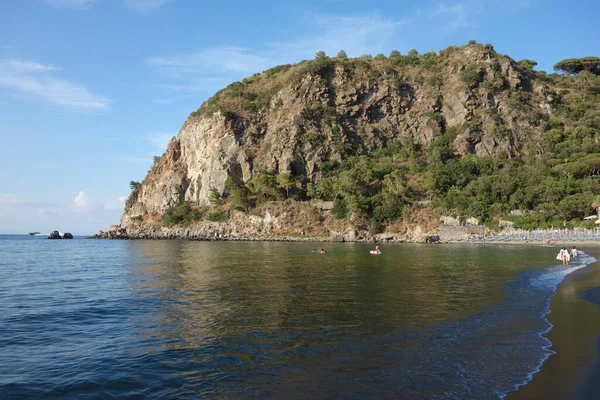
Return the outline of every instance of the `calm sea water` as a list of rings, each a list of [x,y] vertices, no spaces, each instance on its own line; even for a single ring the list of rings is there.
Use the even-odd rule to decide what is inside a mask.
[[[550,353],[549,342],[543,335],[551,326],[545,317],[556,288],[568,273],[595,261],[585,254],[567,269],[557,265],[555,248],[481,245],[383,245],[381,256],[367,254],[372,246],[361,244],[327,244],[325,256],[310,251],[321,244],[157,241],[48,240],[40,237],[0,235],[0,398],[52,398],[71,399],[106,398],[442,398],[446,399],[499,398],[528,382]]]

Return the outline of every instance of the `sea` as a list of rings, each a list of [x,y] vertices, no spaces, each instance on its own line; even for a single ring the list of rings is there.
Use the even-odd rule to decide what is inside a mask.
[[[196,241],[111,241],[76,237],[72,240],[48,240],[44,237],[24,235],[0,235],[0,399],[240,399],[251,398],[296,399],[476,399],[503,398],[527,385],[554,351],[548,334],[553,326],[548,319],[552,297],[568,275],[591,265],[597,260],[584,252],[567,267],[558,264],[555,247],[481,244],[381,244],[382,255],[368,254],[375,245],[360,243],[206,242]]]

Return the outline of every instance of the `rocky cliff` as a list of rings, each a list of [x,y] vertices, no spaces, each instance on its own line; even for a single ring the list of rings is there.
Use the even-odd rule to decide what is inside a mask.
[[[139,187],[130,194],[120,226],[132,233],[164,231],[167,236],[173,229],[161,228],[160,215],[185,200],[196,207],[210,207],[212,195],[227,200],[227,178],[241,186],[247,185],[260,174],[288,174],[294,179],[295,201],[309,206],[309,199],[333,200],[337,195],[310,192],[331,172],[331,165],[339,165],[350,158],[388,149],[428,149],[441,137],[450,137],[453,156],[459,158],[469,155],[497,160],[524,159],[535,150],[530,144],[545,135],[560,98],[544,74],[534,72],[508,57],[496,53],[490,45],[473,44],[420,55],[352,59],[322,58],[293,65],[280,66],[229,85],[191,114],[176,137],[171,140],[163,156],[157,160]],[[201,235],[253,236],[286,233],[285,225],[295,223],[278,217],[282,226],[268,228],[265,218],[273,221],[273,214],[263,210],[258,217],[250,215],[245,211],[228,211],[231,220]],[[323,215],[322,228],[314,235],[327,238],[335,232],[355,231],[359,219],[349,217],[342,223],[331,217],[331,211],[312,207]],[[433,191],[427,192],[425,183],[411,183],[415,176],[426,179],[426,172],[403,166],[404,186],[412,186],[411,204],[431,200]],[[417,239],[405,229],[413,222],[405,214],[403,223],[387,223],[386,230],[405,231],[405,238]],[[418,235],[435,233],[436,219],[432,210],[427,223],[420,217],[419,226],[426,226]],[[211,222],[195,224],[197,230]],[[413,153],[407,150],[406,164]],[[417,209],[411,215],[424,213]]]

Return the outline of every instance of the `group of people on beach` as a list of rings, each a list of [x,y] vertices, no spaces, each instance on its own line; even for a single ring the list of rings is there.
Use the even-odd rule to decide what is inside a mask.
[[[570,261],[571,258],[575,259],[577,257],[578,253],[576,246],[573,246],[573,247],[569,253],[569,250],[564,247],[562,247],[558,254],[556,258],[559,260],[562,260],[562,264],[564,265],[568,265]]]

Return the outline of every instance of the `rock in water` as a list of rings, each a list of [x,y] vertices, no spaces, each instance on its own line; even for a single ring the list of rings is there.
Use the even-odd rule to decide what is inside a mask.
[[[49,236],[48,239],[62,239],[58,231],[52,231]]]
[[[72,234],[67,232],[67,234],[66,232],[63,236],[63,239],[73,239],[73,235]]]

